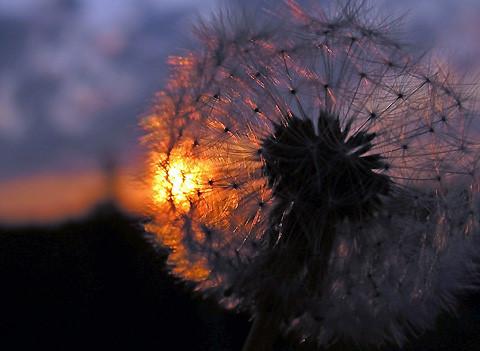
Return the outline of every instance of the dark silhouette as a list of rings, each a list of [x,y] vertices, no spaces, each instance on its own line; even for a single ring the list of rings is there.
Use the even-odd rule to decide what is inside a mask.
[[[247,332],[247,322],[245,318],[225,313],[209,303],[192,300],[181,285],[173,280],[164,269],[164,254],[156,251],[145,239],[138,219],[128,218],[110,204],[102,204],[85,220],[72,222],[49,228],[30,228],[0,229],[0,348],[12,350],[42,348],[53,350],[87,349],[174,350],[236,350]]]

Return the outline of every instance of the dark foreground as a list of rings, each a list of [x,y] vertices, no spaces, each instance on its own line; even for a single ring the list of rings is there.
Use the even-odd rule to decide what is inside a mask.
[[[0,229],[0,350],[22,350],[43,349],[56,350],[95,349],[160,350],[206,350],[219,351],[240,350],[249,327],[247,317],[224,312],[211,303],[191,296],[187,289],[168,275],[164,269],[164,255],[154,250],[144,239],[139,221],[127,218],[110,205],[101,206],[87,219],[45,229],[31,228]],[[442,318],[436,331],[427,334],[407,345],[406,350],[480,350],[480,296],[465,297],[458,318]],[[291,348],[278,346],[278,350],[286,350]],[[349,347],[340,349],[356,350]]]

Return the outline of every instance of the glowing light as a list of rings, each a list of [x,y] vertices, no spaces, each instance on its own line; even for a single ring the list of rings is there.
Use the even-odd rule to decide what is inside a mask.
[[[157,166],[153,176],[153,183],[152,187],[154,204],[160,205],[168,203],[172,204],[177,208],[188,210],[190,207],[191,199],[199,193],[201,185],[201,167],[187,162],[185,159],[172,159]]]
[[[156,156],[157,161],[152,173],[152,195],[153,203],[160,208],[155,214],[165,225],[159,226],[150,223],[148,230],[156,233],[159,240],[172,250],[168,262],[172,267],[174,273],[186,279],[198,282],[205,281],[210,273],[206,259],[199,257],[192,262],[184,245],[182,232],[178,225],[176,214],[186,213],[201,195],[206,183],[205,177],[208,167],[197,160],[192,159],[177,150],[180,155],[172,155],[168,158]],[[165,206],[173,206],[175,211],[164,211]]]

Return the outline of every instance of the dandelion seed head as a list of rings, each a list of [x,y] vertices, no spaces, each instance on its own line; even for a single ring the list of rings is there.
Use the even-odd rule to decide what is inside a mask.
[[[350,137],[348,128],[341,130],[338,118],[321,112],[315,128],[311,119],[302,120],[296,117],[292,117],[282,125],[278,125],[272,135],[262,142],[264,165],[264,174],[268,180],[268,185],[272,190],[272,196],[281,199],[304,203],[315,208],[322,208],[322,211],[328,211],[339,220],[344,218],[357,219],[365,219],[368,215],[378,210],[381,203],[381,197],[388,195],[390,184],[389,177],[374,170],[384,170],[385,166],[380,155],[376,154],[364,155],[372,148],[376,133],[360,132]]]
[[[152,220],[146,228],[160,244],[170,249],[168,263],[174,275],[192,284],[196,290],[219,301],[225,307],[255,313],[260,309],[276,314],[282,331],[324,346],[341,339],[364,345],[403,344],[410,333],[432,327],[440,312],[454,308],[457,294],[476,285],[480,210],[479,181],[480,143],[474,95],[447,69],[411,55],[393,33],[396,23],[372,19],[360,4],[350,1],[333,12],[305,9],[291,0],[280,10],[269,7],[270,21],[256,21],[246,13],[226,12],[196,27],[201,47],[184,56],[170,58],[171,76],[163,91],[159,93],[151,114],[143,122],[146,133],[144,140],[151,150]]]

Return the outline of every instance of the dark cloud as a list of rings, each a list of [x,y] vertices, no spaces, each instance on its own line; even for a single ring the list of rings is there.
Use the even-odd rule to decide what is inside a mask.
[[[0,18],[0,52],[2,53],[0,56],[0,71],[4,70],[15,65],[18,58],[22,56],[27,45],[28,31],[23,22],[19,19],[2,16]]]

